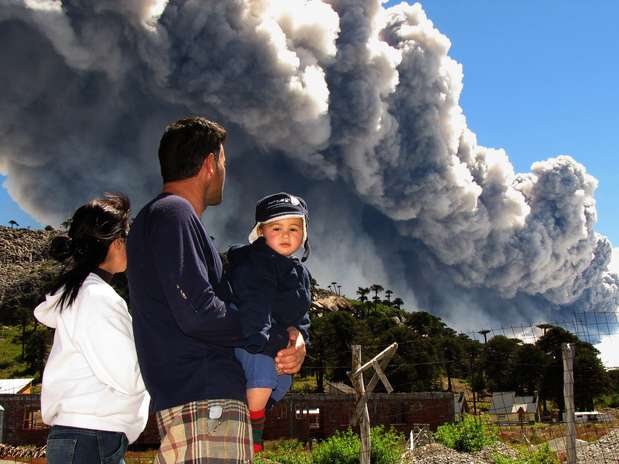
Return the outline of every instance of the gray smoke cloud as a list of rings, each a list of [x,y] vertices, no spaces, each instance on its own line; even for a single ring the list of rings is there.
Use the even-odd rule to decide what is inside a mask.
[[[195,0],[98,0],[0,0],[0,172],[7,176],[7,189],[22,207],[43,223],[59,224],[78,204],[104,191],[127,191],[137,208],[161,188],[155,149],[166,124],[188,114],[200,114],[221,121],[231,132],[226,149],[230,163],[224,205],[208,210],[204,220],[221,247],[244,240],[252,224],[253,204],[264,194],[287,189],[307,197],[311,208],[312,272],[323,286],[335,279],[349,292],[371,283],[382,283],[404,299],[408,307],[429,310],[466,329],[517,321],[546,319],[564,311],[614,311],[619,305],[619,277],[608,270],[613,248],[607,239],[595,232],[595,179],[569,155],[534,163],[529,173],[515,173],[505,151],[479,145],[459,105],[463,67],[448,56],[450,41],[435,28],[420,4],[384,8],[379,0],[234,0],[223,2]]]

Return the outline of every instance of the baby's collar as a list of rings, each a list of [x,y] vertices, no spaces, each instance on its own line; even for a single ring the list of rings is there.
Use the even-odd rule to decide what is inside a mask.
[[[264,238],[265,237],[260,236],[250,245],[253,246],[257,249],[277,258],[294,260],[296,263],[300,262],[299,258],[293,255],[288,256],[282,255],[278,253],[269,246]]]

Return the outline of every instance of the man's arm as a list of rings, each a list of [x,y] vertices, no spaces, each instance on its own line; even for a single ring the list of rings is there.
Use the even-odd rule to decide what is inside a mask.
[[[208,275],[208,271],[200,244],[201,237],[197,226],[183,210],[167,210],[163,215],[153,218],[149,237],[157,274],[173,316],[179,327],[186,335],[204,340],[209,343],[226,346],[236,346],[241,338],[240,322],[236,308],[232,305],[227,304],[216,295]]]

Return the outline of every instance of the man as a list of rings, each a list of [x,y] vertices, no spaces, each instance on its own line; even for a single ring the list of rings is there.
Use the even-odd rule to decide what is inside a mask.
[[[240,344],[241,334],[238,312],[230,302],[230,289],[222,277],[222,264],[216,249],[199,218],[207,207],[219,204],[222,199],[226,168],[224,146],[226,132],[221,126],[204,118],[196,117],[181,120],[168,126],[160,142],[159,159],[164,184],[162,192],[142,209],[134,221],[128,240],[128,276],[133,318],[134,334],[140,367],[144,381],[152,399],[162,440],[155,463],[204,463],[231,464],[251,462],[252,450],[248,410],[245,401],[245,382],[242,370],[234,356],[233,347]],[[277,354],[276,365],[281,373],[297,373],[306,354],[303,337],[293,330],[289,346]]]

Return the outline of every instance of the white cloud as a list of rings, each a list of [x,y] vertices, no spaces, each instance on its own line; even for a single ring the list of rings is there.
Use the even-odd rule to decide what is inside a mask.
[[[601,352],[601,357],[602,361],[606,367],[619,367],[619,333],[602,337],[602,341],[595,347]],[[619,274],[619,247],[615,247],[613,250],[611,261],[608,267],[608,271]]]
[[[608,268],[609,271],[614,273],[619,274],[619,247],[615,247],[614,249],[613,247],[612,257],[610,262]]]
[[[619,334],[615,334],[608,336],[603,336],[601,341],[596,347],[601,353],[601,358],[604,365],[608,368],[615,367],[619,367]]]
[[[319,282],[340,281],[348,291],[375,281],[393,289],[406,301],[406,306],[423,308],[464,326],[486,327],[559,317],[553,308],[567,304],[567,310],[610,312],[619,306],[619,277],[604,273],[613,250],[609,241],[595,233],[595,179],[568,155],[533,164],[532,172],[516,174],[505,151],[479,146],[459,103],[463,85],[463,67],[448,56],[450,40],[436,29],[419,3],[384,8],[375,0],[293,0],[216,2],[149,0],[90,2],[75,0],[10,0],[10,8],[0,8],[4,40],[11,45],[0,54],[2,101],[0,120],[0,174],[6,175],[9,195],[42,223],[59,224],[78,204],[105,191],[123,191],[131,196],[135,210],[160,189],[159,166],[153,154],[166,124],[183,115],[199,114],[215,118],[230,129],[229,154],[240,161],[230,170],[225,205],[216,209],[218,235],[230,243],[245,239],[248,227],[230,201],[233,192],[243,209],[267,193],[290,187],[310,201],[313,219],[312,240],[316,245],[311,266]],[[30,122],[16,128],[14,121]]]

